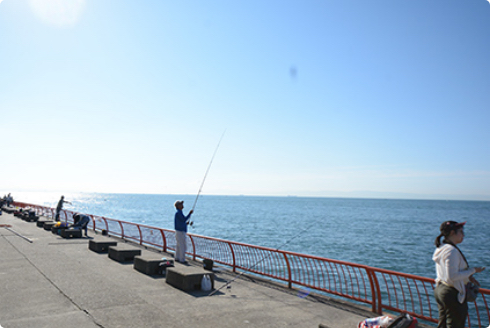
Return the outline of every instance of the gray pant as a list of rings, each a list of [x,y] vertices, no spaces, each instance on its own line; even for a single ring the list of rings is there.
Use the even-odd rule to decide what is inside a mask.
[[[438,328],[464,328],[466,319],[468,314],[468,306],[466,300],[461,304],[458,300],[458,296],[459,292],[453,287],[448,286],[442,283],[439,283],[434,290],[434,294],[439,310],[439,315]]]
[[[186,246],[186,232],[182,231],[176,231],[176,245],[175,260],[179,262],[185,262]]]

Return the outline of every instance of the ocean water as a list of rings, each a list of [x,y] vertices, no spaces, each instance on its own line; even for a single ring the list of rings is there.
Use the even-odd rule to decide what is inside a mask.
[[[465,228],[465,240],[460,246],[471,266],[485,266],[489,269],[475,276],[485,288],[490,288],[490,242],[487,235],[490,230],[490,202],[474,201],[403,200],[330,198],[279,197],[229,196],[214,196],[200,195],[192,217],[194,224],[189,233],[263,246],[367,265],[431,278],[435,277],[434,265],[431,259],[434,248],[434,240],[439,233],[439,225],[445,220],[467,221]],[[185,214],[191,209],[195,200],[195,195],[157,195],[76,193],[64,195],[72,204],[65,204],[65,209],[173,230],[174,200],[184,200]],[[61,195],[54,193],[13,192],[14,200],[45,206],[55,207]]]

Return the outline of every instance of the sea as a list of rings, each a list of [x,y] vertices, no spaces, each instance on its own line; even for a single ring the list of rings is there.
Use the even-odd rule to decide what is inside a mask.
[[[189,233],[334,259],[432,278],[436,278],[432,255],[435,248],[434,241],[438,235],[440,224],[447,220],[466,221],[464,241],[460,246],[471,266],[483,266],[489,269],[475,275],[484,288],[490,289],[490,201],[466,201],[334,198],[238,196],[201,195],[196,199],[195,195],[106,194],[101,193],[66,193],[64,198],[72,204],[65,204],[64,209],[173,230],[173,224],[175,209],[173,204],[177,200],[184,200],[184,214],[194,207],[193,225]],[[16,201],[51,207],[55,207],[62,194],[51,192],[17,192],[11,194]]]

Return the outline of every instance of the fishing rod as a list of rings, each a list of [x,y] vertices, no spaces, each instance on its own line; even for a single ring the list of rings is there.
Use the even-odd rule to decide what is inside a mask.
[[[275,249],[275,251],[278,251],[293,240],[300,236],[301,235],[305,232],[309,230],[314,226],[315,226],[313,223],[312,225],[304,229],[297,234],[292,237],[284,243]],[[237,275],[231,280],[227,282],[217,289],[211,292],[208,296],[212,296],[213,295],[222,289],[228,286],[237,279],[243,275],[246,271],[243,271]],[[270,257],[272,255],[271,251],[268,255],[264,256],[247,269],[248,272],[249,271],[254,268],[259,264]]]
[[[207,176],[216,154],[221,142],[226,131],[226,128],[225,130],[221,136],[221,137],[214,152],[210,162],[205,173],[203,180],[201,184],[192,208],[191,210],[194,211],[196,205],[200,194],[201,192]],[[193,225],[193,221],[192,221],[189,223],[191,227]]]

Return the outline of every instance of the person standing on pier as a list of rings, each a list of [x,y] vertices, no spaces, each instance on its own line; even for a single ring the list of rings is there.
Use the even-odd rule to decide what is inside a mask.
[[[174,220],[176,235],[176,244],[175,261],[182,263],[186,263],[185,259],[186,249],[186,243],[187,225],[189,224],[189,220],[194,210],[191,210],[187,216],[184,215],[182,210],[184,209],[183,201],[177,201],[173,204],[177,210]]]
[[[64,196],[62,195],[58,203],[56,208],[56,212],[55,221],[60,221],[59,219],[60,213],[62,209],[64,203],[72,204],[69,202],[64,200]]]
[[[466,290],[465,285],[470,281],[479,286],[478,282],[472,275],[481,272],[486,269],[483,267],[476,267],[470,268],[463,254],[456,245],[462,243],[464,236],[464,232],[463,228],[466,222],[459,223],[454,221],[445,221],[440,227],[440,234],[435,240],[436,249],[433,255],[433,259],[435,263],[437,276],[436,281],[436,287],[434,290],[434,294],[438,307],[439,313],[438,328],[464,328],[466,319],[468,314],[468,307],[466,299]],[[441,244],[441,237],[445,237],[444,238]]]
[[[7,206],[8,207],[13,204],[13,196],[12,198],[11,193],[9,193],[6,198]]]

